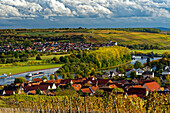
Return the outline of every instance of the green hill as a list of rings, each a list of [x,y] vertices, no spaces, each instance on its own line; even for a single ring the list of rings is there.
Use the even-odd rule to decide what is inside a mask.
[[[16,40],[21,42],[25,40],[27,37],[27,39],[31,39],[33,41],[58,41],[62,42],[62,41],[71,42],[75,42],[94,43],[108,43],[111,41],[110,40],[118,42],[118,44],[130,45],[145,44],[162,47],[170,47],[170,35],[169,35],[158,33],[140,32],[124,31],[105,29],[67,29],[69,30],[61,29],[32,29],[27,30],[23,29],[24,30],[13,30],[5,32],[1,30],[0,31],[0,37],[1,41],[5,40],[10,42]]]

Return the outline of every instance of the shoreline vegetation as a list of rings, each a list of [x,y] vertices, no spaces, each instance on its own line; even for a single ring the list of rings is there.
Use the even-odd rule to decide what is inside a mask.
[[[145,54],[153,52],[153,54],[164,54],[164,52],[169,51],[170,51],[170,49],[164,50],[152,49],[154,50],[142,50],[138,49],[134,49],[130,51],[134,53],[136,52],[140,53],[138,52],[142,53],[146,53]]]

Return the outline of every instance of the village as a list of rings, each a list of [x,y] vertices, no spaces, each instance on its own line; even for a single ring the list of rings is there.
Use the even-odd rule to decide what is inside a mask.
[[[0,46],[0,53],[4,52],[5,53],[12,51],[15,52],[29,51],[46,52],[68,52],[70,50],[88,50],[93,47],[98,47],[111,46],[118,45],[117,42],[114,42],[110,41],[110,43],[98,44],[82,43],[77,43],[61,42],[53,42],[55,41],[47,42],[34,42],[32,43],[28,41],[27,43],[30,43],[29,46],[24,46],[27,45],[23,43],[19,45],[17,45],[13,43],[11,43]]]
[[[97,96],[101,96],[106,92],[111,92],[117,94],[123,94],[124,96],[133,97],[138,97],[143,98],[149,95],[149,93],[154,92],[165,94],[169,94],[170,93],[170,89],[169,85],[165,85],[169,80],[170,70],[170,66],[164,66],[162,73],[160,77],[160,83],[154,79],[154,71],[157,67],[150,68],[152,67],[147,66],[143,68],[134,69],[136,68],[130,69],[126,69],[126,73],[124,74],[119,73],[121,72],[115,71],[110,71],[110,73],[105,72],[103,75],[95,75],[88,77],[84,78],[68,79],[62,79],[54,78],[57,80],[52,79],[50,80],[46,80],[48,79],[43,77],[41,78],[35,78],[31,81],[28,81],[24,83],[13,83],[9,85],[5,86],[1,86],[0,95],[8,96],[16,94],[21,94],[36,95],[38,94],[43,95],[47,95],[52,96],[56,95],[55,91],[56,92],[60,90],[64,91],[66,89],[71,89],[82,95],[82,96],[87,95],[92,96],[96,95]],[[126,77],[127,78],[123,79],[117,79],[117,80],[114,78],[119,78]],[[133,73],[135,76],[137,77],[133,77]],[[161,82],[162,86],[160,84]]]

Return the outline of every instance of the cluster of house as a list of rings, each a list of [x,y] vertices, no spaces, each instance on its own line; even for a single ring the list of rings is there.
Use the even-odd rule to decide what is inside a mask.
[[[135,68],[131,69],[126,69],[126,70],[125,74],[123,74],[115,70],[116,71],[110,71],[110,73],[107,73],[107,72],[102,75],[95,75],[95,77],[100,78],[111,78],[115,76],[117,76],[122,77],[126,75],[127,78],[131,78],[130,77],[131,72],[135,72],[137,76],[141,76],[137,78],[143,77],[141,78],[145,79],[149,78],[153,78],[155,77],[154,72],[156,69],[156,67],[150,68],[152,67],[147,66],[145,67],[141,69],[142,68],[134,69]],[[162,76],[161,74],[160,79],[163,84],[166,83],[166,76],[169,75],[170,75],[170,66],[165,66],[162,70]]]
[[[92,47],[97,47],[112,46],[117,45],[117,42],[114,42],[110,41],[110,43],[98,44],[81,43],[74,43],[58,42],[44,42],[46,43],[38,42],[34,42],[32,45],[32,47],[29,47],[25,48],[24,45],[21,44],[21,46],[16,46],[11,43],[11,44],[4,45],[3,47],[0,47],[0,52],[16,51],[18,51],[18,52],[27,50],[31,51],[35,50],[39,52],[66,52],[72,49],[77,50],[88,50]]]
[[[94,95],[98,89],[106,92],[111,92],[116,88],[121,88],[125,91],[120,93],[122,93],[129,96],[130,97],[140,97],[142,98],[146,96],[151,92],[168,93],[170,92],[170,86],[164,87],[160,87],[160,86],[157,82],[150,80],[140,79],[124,80],[117,81],[110,79],[100,79],[93,76],[90,77],[75,79],[69,79],[49,80],[43,80],[40,78],[36,78],[34,79],[30,82],[24,83],[20,83],[12,84],[7,86],[3,86],[3,90],[0,90],[0,95],[7,95],[5,96],[16,94],[20,94],[25,93],[29,95],[36,95],[38,90],[44,95],[56,95],[51,91],[59,88],[64,89],[64,85],[65,86],[69,84],[73,87],[75,91],[79,92],[80,91],[84,94]],[[119,93],[121,92],[116,92]]]

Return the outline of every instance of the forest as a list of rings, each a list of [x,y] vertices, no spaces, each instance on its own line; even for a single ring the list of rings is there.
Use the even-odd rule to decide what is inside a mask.
[[[80,77],[81,74],[83,78],[84,77],[85,77],[96,74],[97,70],[103,69],[126,63],[130,61],[131,59],[130,50],[127,48],[125,47],[115,46],[113,47],[107,47],[97,48],[99,49],[88,52],[90,51],[81,51],[77,54],[73,54],[69,56],[61,57],[60,56],[60,61],[66,64],[60,68],[58,71],[59,74],[63,75],[66,80],[67,76],[68,78],[72,78],[73,77],[69,74],[71,73],[75,73],[76,75],[76,77]]]

